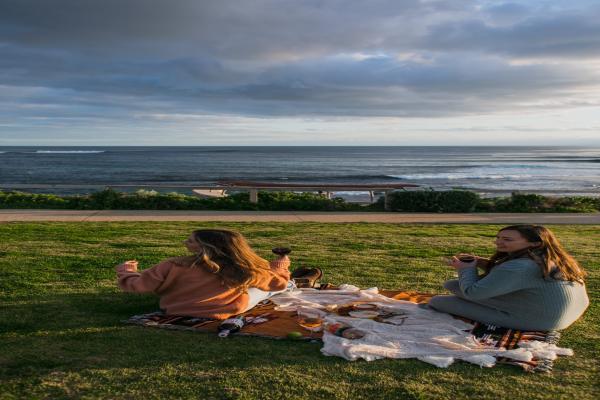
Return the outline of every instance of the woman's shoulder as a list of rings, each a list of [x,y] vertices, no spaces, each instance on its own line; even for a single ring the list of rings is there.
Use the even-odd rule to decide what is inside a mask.
[[[497,266],[505,269],[524,271],[538,271],[540,268],[536,262],[530,258],[526,257],[521,257],[523,258],[518,258],[505,261]]]
[[[173,257],[162,260],[147,270],[163,271],[165,273],[175,267],[189,267],[193,262],[193,256],[191,261],[185,259],[188,257]]]
[[[172,266],[185,267],[191,267],[196,260],[196,256],[176,256],[167,259],[162,262],[163,263],[168,264]]]
[[[194,263],[197,261],[195,256],[178,256],[176,257],[172,257],[164,260],[157,265],[155,267],[161,270],[165,274],[173,276],[197,276],[198,274],[203,275],[207,274],[206,268],[198,268],[194,267]]]

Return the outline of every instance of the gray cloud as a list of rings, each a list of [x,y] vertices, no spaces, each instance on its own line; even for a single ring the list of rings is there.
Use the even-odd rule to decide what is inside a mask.
[[[380,0],[367,2],[329,1],[283,1],[267,0],[245,1],[71,0],[5,0],[0,3],[0,85],[22,87],[23,95],[0,94],[5,110],[0,117],[113,118],[117,120],[138,112],[197,112],[268,116],[336,115],[432,117],[512,110],[539,99],[576,108],[575,92],[600,83],[593,61],[600,56],[600,9],[587,2],[575,2],[565,10],[560,2],[528,3],[524,5],[512,3],[457,1]],[[591,60],[592,64],[572,62],[575,56]],[[28,92],[26,88],[45,88],[44,93]]]
[[[269,1],[208,1],[180,0],[175,3],[155,0],[102,1],[86,0],[46,1],[4,1],[0,9],[0,21],[14,26],[8,40],[34,47],[56,47],[76,50],[87,55],[100,54],[177,57],[195,50],[201,53],[228,59],[251,59],[292,51],[302,54],[319,54],[333,51],[376,48],[381,40],[381,25],[396,15],[402,19],[418,14],[423,7],[418,1],[374,1],[367,3],[336,1],[323,2]]]
[[[574,56],[589,58],[595,58],[600,57],[600,10],[589,13],[583,13],[537,17],[532,17],[524,19],[513,25],[503,26],[496,26],[488,24],[481,20],[475,19],[465,21],[444,23],[431,29],[423,40],[422,46],[433,50],[446,51],[479,51],[492,54],[500,54],[528,58],[546,57],[551,58],[570,58]]]
[[[163,0],[47,0],[4,0],[0,5],[0,27],[5,41],[37,48],[55,48],[70,50],[90,57],[110,55],[117,57],[177,58],[200,54],[228,60],[266,60],[287,54],[298,57],[317,56],[348,52],[394,52],[463,49],[523,55],[543,54],[556,57],[568,54],[598,56],[600,7],[584,2],[572,2],[575,6],[568,9],[561,8],[562,2],[536,4],[494,3],[478,8],[470,1],[373,0],[368,2],[267,0],[243,1],[209,1],[179,0],[175,3]]]

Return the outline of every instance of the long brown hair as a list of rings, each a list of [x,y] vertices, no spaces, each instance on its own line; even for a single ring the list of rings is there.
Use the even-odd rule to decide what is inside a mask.
[[[587,274],[574,258],[565,250],[552,232],[548,229],[539,225],[514,225],[502,228],[499,232],[511,230],[519,232],[527,241],[540,244],[536,246],[512,253],[502,252],[496,252],[490,259],[486,267],[486,275],[494,267],[509,260],[527,257],[532,259],[541,268],[544,278],[550,277],[556,279],[579,282],[583,283]]]
[[[202,248],[202,252],[190,257],[180,257],[176,263],[185,266],[203,268],[219,276],[223,284],[231,288],[239,287],[244,290],[248,288],[257,277],[270,270],[270,263],[259,256],[253,251],[244,237],[239,232],[221,229],[202,229],[192,232],[192,236]]]

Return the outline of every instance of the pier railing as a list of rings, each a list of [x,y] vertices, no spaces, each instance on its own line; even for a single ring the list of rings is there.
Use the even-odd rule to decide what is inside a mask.
[[[403,190],[407,188],[419,187],[413,184],[325,184],[303,183],[281,183],[265,182],[243,181],[219,181],[218,184],[226,190],[248,190],[251,202],[258,203],[258,191],[281,191],[304,192],[316,192],[322,194],[330,199],[332,193],[341,191],[348,192],[369,192],[371,204],[375,199],[375,193],[383,193],[384,199],[384,206],[386,210],[389,208],[389,193],[396,190]]]

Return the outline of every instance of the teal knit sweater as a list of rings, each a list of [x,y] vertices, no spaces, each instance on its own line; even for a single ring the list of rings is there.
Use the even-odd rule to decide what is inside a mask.
[[[545,330],[554,329],[564,329],[580,317],[589,305],[589,301],[584,285],[579,283],[548,278],[544,278],[540,267],[532,260],[528,258],[520,258],[505,262],[493,268],[487,276],[479,278],[476,266],[459,269],[459,285],[464,299],[492,307],[509,315],[522,323]]]

